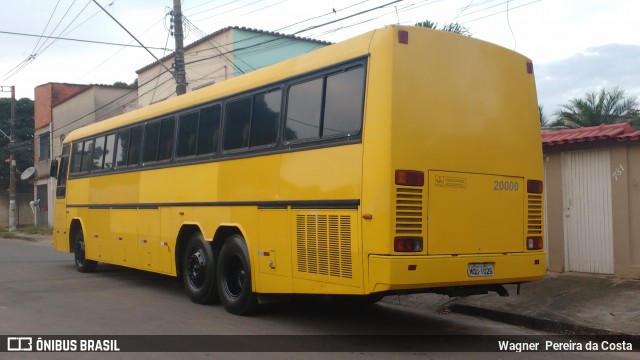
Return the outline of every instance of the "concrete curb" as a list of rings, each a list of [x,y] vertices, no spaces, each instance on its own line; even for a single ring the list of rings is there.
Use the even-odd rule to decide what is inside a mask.
[[[605,335],[634,336],[631,334],[623,333],[615,331],[592,327],[584,325],[559,321],[550,319],[536,318],[508,312],[461,304],[452,304],[447,307],[453,312],[473,316],[483,317],[492,320],[514,325],[526,327],[531,329],[565,335]]]

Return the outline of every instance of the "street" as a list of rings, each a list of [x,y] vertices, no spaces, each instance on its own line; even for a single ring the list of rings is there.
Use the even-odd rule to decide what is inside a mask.
[[[110,265],[100,264],[96,273],[83,275],[75,270],[72,255],[55,252],[49,242],[33,242],[11,239],[0,239],[0,333],[7,336],[28,335],[304,335],[521,335],[526,337],[545,334],[533,330],[453,313],[440,312],[432,308],[410,308],[396,305],[392,299],[364,309],[343,308],[323,301],[307,299],[274,306],[253,317],[242,317],[229,314],[219,305],[205,306],[193,304],[184,293],[181,282],[173,278]],[[440,358],[459,359],[468,358],[468,354],[457,352],[442,354],[433,353],[397,352],[316,353],[304,354],[290,352],[278,354],[267,352],[258,354],[260,358],[413,358]],[[212,353],[128,353],[126,358],[213,358]],[[523,358],[599,358],[604,354],[592,353],[518,353]],[[15,359],[40,358],[69,358],[69,354],[4,353],[1,357]],[[73,358],[116,358],[114,354],[77,354]],[[215,354],[215,358],[246,358],[249,353],[228,353]],[[476,353],[479,358],[506,358],[510,353]],[[458,345],[466,351],[474,352],[473,344],[464,341]],[[612,354],[617,358],[630,358],[635,354]]]

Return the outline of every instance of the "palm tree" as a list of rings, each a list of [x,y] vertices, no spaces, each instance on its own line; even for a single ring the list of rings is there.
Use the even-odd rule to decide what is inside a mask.
[[[637,98],[625,96],[625,91],[619,87],[615,87],[610,89],[603,89],[598,92],[592,91],[585,94],[584,98],[574,98],[566,104],[560,106],[563,109],[556,113],[558,122],[562,122],[566,126],[570,128],[575,128],[595,126],[603,124],[609,124],[629,122],[635,127],[640,127],[640,112],[638,106]]]
[[[541,105],[538,106],[539,112],[539,117],[541,129],[542,128],[549,126],[549,121],[543,111],[543,106]]]

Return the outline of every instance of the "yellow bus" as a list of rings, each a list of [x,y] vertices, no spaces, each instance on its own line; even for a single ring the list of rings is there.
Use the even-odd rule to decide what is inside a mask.
[[[90,273],[102,262],[181,277],[191,299],[197,303],[221,302],[228,312],[248,315],[273,294],[326,294],[373,302],[388,294],[430,292],[459,296],[494,291],[506,296],[503,284],[517,284],[543,278],[546,268],[543,234],[542,154],[533,66],[528,58],[501,47],[457,34],[415,27],[389,26],[190,93],[75,130],[64,139],[61,156],[52,166],[52,175],[57,177],[54,234],[55,250],[74,253],[77,270]]]

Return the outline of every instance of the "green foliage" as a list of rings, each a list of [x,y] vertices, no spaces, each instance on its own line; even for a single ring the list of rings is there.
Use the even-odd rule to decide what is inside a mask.
[[[567,104],[561,105],[562,109],[556,113],[558,122],[567,127],[574,128],[597,126],[603,124],[613,124],[617,123],[630,122],[634,128],[640,128],[640,113],[637,98],[629,97],[625,96],[625,91],[619,87],[615,87],[610,89],[603,89],[598,92],[594,91],[587,92],[583,98],[573,98]]]
[[[544,106],[540,105],[538,107],[539,112],[539,116],[540,126],[541,128],[550,126],[549,125],[549,121],[546,117],[543,111],[543,107]]]
[[[34,131],[34,102],[27,98],[16,100],[16,118],[15,131],[16,135],[15,154],[17,169],[21,171],[29,167],[34,166],[34,147],[33,143]],[[8,161],[10,153],[9,144],[9,139],[0,133],[0,192],[4,191],[8,191],[9,183],[9,165]],[[10,131],[11,98],[0,98],[0,129],[9,135]],[[31,182],[19,180],[19,176],[16,175],[16,190],[18,193],[34,191]]]
[[[419,22],[414,24],[414,26],[423,27],[432,29],[456,33],[465,36],[472,36],[472,34],[468,28],[456,22],[456,23],[445,24],[442,28],[438,28],[438,24],[429,20],[425,20],[424,22]]]
[[[138,81],[137,78],[130,84],[128,84],[125,82],[120,81],[114,82],[112,86],[117,87],[125,88],[129,88],[136,89]]]
[[[46,226],[25,226],[27,227],[19,228],[20,232],[25,234],[38,235],[52,235],[54,230],[50,227]]]

